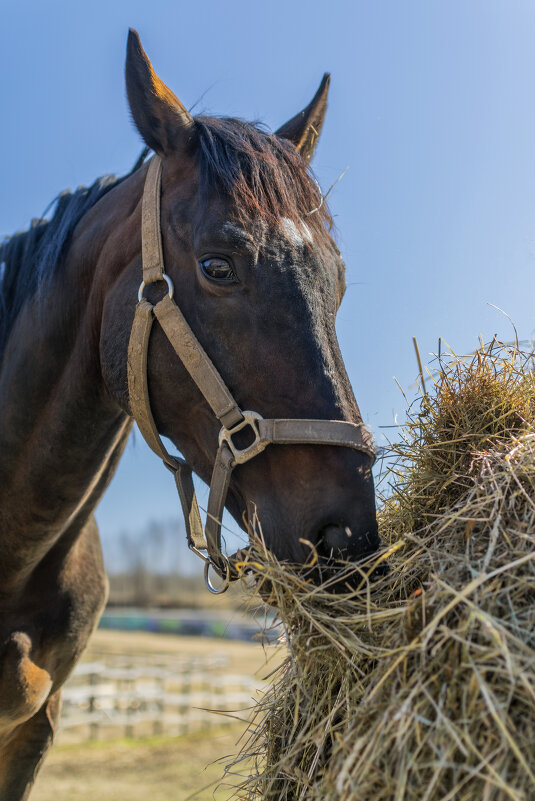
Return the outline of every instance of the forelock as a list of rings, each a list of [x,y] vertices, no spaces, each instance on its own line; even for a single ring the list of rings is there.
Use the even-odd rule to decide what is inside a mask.
[[[199,164],[199,190],[202,202],[207,205],[215,190],[229,204],[233,217],[244,226],[261,218],[271,227],[285,230],[285,236],[310,244],[313,239],[319,248],[328,241],[332,220],[318,184],[310,172],[307,164],[292,143],[262,129],[259,125],[232,118],[196,117],[195,122],[197,134],[197,153]]]

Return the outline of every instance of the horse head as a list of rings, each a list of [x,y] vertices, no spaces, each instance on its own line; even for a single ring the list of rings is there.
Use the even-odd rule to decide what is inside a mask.
[[[237,119],[192,116],[156,74],[135,32],[129,32],[125,80],[132,117],[144,141],[161,159],[160,230],[166,271],[174,287],[176,301],[195,336],[241,408],[253,410],[266,419],[295,418],[342,421],[362,426],[362,420],[343,362],[335,331],[335,317],[345,290],[343,261],[332,237],[327,206],[308,168],[324,120],[329,80],[326,75],[310,104],[273,134]],[[364,449],[310,443],[268,446],[255,458],[234,468],[227,495],[227,507],[245,530],[258,520],[267,546],[280,558],[303,564],[310,556],[310,544],[324,561],[361,560],[378,547],[371,454]],[[158,322],[149,341],[147,368],[151,409],[159,434],[170,438],[202,480],[210,481],[221,426],[208,402],[176,354]],[[139,232],[125,248],[129,262],[106,296],[101,341],[101,364],[108,388],[125,411],[131,413],[124,363],[141,271]],[[146,287],[146,297],[156,302],[162,294],[161,282]],[[236,434],[238,447],[247,447],[247,431]],[[139,197],[131,212],[139,218]]]

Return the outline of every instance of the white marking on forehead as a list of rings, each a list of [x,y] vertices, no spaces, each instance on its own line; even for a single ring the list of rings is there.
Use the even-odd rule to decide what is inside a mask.
[[[281,222],[281,226],[283,230],[293,246],[303,245],[305,240],[309,243],[313,242],[312,235],[307,225],[303,222],[300,223],[300,230],[290,218],[282,218]]]
[[[241,226],[231,221],[226,221],[222,227],[222,232],[227,236],[239,243],[251,243],[255,244],[258,237],[258,231],[248,231]]]
[[[222,234],[238,247],[254,250],[257,257],[267,247],[269,247],[275,233],[275,243],[278,239],[275,231],[269,226],[265,220],[255,220],[252,230],[248,231],[234,222],[226,221],[221,228]],[[310,229],[302,220],[299,227],[289,218],[283,217],[280,222],[279,231],[287,242],[295,249],[304,248],[305,242],[313,244],[313,237]]]

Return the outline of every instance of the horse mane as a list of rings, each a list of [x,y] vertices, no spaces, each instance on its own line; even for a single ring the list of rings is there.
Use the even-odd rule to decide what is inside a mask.
[[[327,242],[332,220],[320,189],[307,164],[292,143],[265,130],[258,124],[239,119],[198,116],[194,118],[196,131],[196,154],[199,165],[199,191],[206,201],[216,187],[230,200],[232,207],[240,222],[251,221],[259,217],[277,228],[283,218],[291,220],[301,232],[305,228],[317,234],[316,241],[319,246]]]
[[[3,351],[10,331],[25,301],[41,290],[44,283],[56,274],[61,265],[74,229],[83,216],[109,191],[123,179],[109,174],[96,180],[90,187],[82,186],[72,192],[67,190],[58,195],[49,208],[55,210],[50,218],[37,218],[33,220],[28,230],[17,233],[0,243],[0,353]]]

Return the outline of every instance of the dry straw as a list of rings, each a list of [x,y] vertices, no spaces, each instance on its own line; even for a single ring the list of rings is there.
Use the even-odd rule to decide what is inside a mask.
[[[532,354],[494,342],[468,359],[442,358],[433,377],[434,391],[425,394],[416,412],[410,412],[401,443],[393,446],[398,460],[390,472],[391,494],[381,503],[380,524],[384,549],[373,563],[357,568],[361,587],[332,593],[331,579],[319,586],[258,548],[248,563],[269,603],[276,606],[286,633],[287,656],[255,713],[240,755],[227,768],[228,773],[242,776],[235,798],[277,801],[498,801],[535,799],[535,428],[535,383]],[[391,572],[370,581],[374,566],[387,559]],[[347,568],[347,576],[355,586],[355,568]]]

